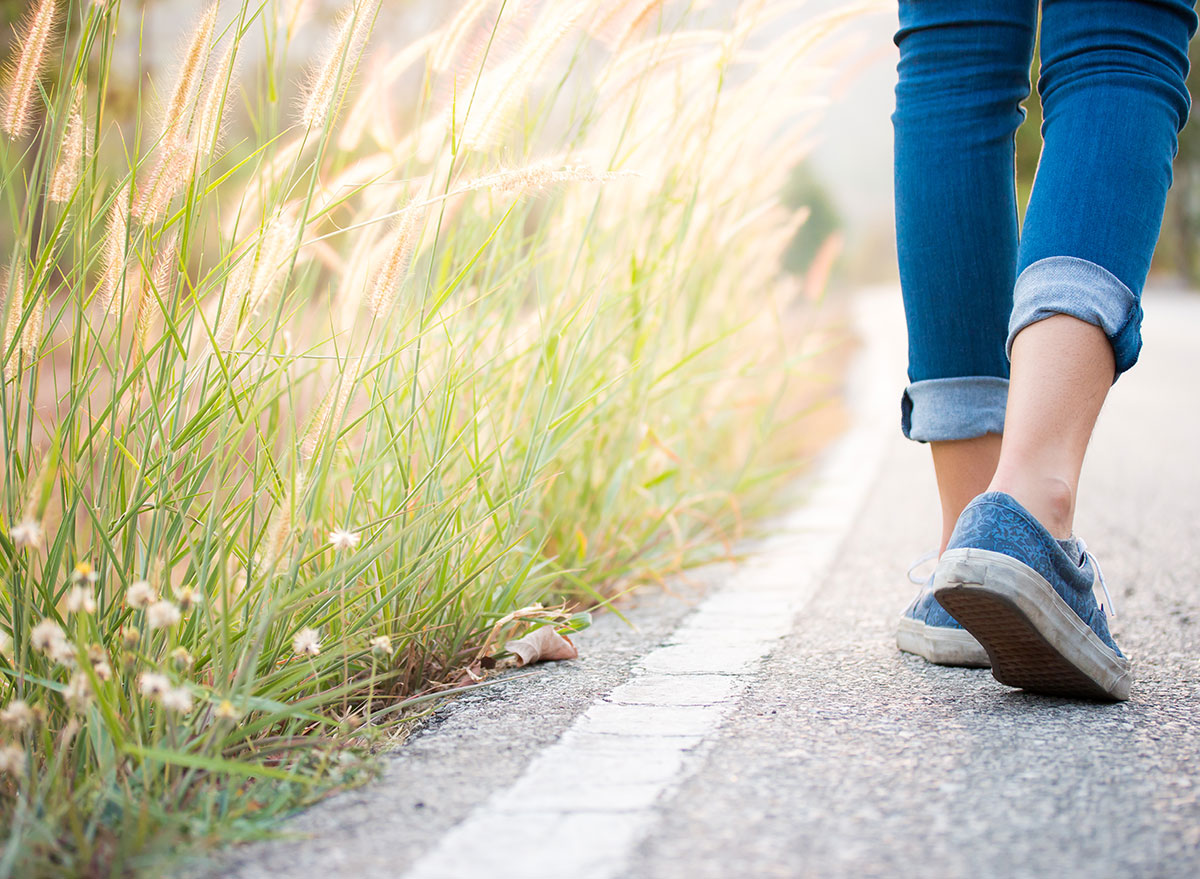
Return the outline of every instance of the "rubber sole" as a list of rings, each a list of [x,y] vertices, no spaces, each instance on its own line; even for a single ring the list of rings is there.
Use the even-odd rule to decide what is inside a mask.
[[[990,664],[988,654],[975,637],[963,629],[931,626],[909,617],[901,617],[897,630],[897,646],[901,651],[917,655],[932,663],[947,666],[975,668],[987,668]]]
[[[934,574],[934,593],[937,601],[979,641],[990,658],[994,678],[1004,684],[1042,694],[1106,701],[1128,700],[1131,676],[1128,661],[1106,646],[1039,573],[1020,561],[1000,553],[976,549],[947,550]]]

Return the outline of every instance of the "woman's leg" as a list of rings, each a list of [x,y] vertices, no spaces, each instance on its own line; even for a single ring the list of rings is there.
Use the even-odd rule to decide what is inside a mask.
[[[1070,535],[1083,455],[1109,385],[1136,361],[1140,347],[1140,297],[1160,229],[1178,133],[1188,116],[1187,45],[1197,21],[1188,0],[1043,0],[1041,92],[1044,110],[1044,147],[1022,237],[1009,342],[1012,368],[1003,448],[991,489],[1010,493],[1058,539]]]
[[[910,382],[902,401],[902,427],[908,438],[931,442],[943,513],[942,548],[964,504],[987,487],[999,456],[999,434],[1003,431],[1009,370],[1004,345],[1010,318],[1017,259],[1017,215],[1014,182],[1014,133],[1025,116],[1019,104],[1029,94],[1029,74],[1036,24],[1036,0],[900,0],[900,27],[895,40],[900,52],[895,115],[895,189],[898,256],[908,329]]]

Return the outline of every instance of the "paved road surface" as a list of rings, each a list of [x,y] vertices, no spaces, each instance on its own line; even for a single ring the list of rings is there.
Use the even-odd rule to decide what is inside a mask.
[[[859,309],[868,343],[854,388],[858,421],[809,486],[807,500],[753,565],[713,570],[709,592],[647,597],[635,613],[636,633],[608,617],[582,639],[581,659],[448,705],[390,762],[382,782],[332,799],[292,821],[288,839],[249,847],[188,869],[188,875],[371,877],[647,877],[1115,877],[1200,877],[1200,296],[1156,290],[1147,295],[1144,360],[1115,386],[1085,467],[1076,527],[1102,561],[1119,612],[1113,631],[1136,668],[1132,700],[1115,706],[1080,703],[1008,690],[982,671],[937,668],[894,651],[893,621],[914,593],[903,568],[935,538],[937,504],[926,450],[899,438],[895,425],[903,373],[895,297],[865,298]]]

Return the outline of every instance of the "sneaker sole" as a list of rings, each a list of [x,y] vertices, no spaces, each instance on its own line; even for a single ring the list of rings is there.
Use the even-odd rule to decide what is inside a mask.
[[[1110,649],[1035,570],[1016,559],[994,551],[966,548],[944,552],[934,577],[934,593],[938,602],[983,645],[991,661],[993,676],[1003,684],[1042,694],[1118,702],[1129,698],[1130,663]]]
[[[975,668],[987,668],[990,664],[988,654],[974,636],[965,630],[931,626],[909,617],[902,617],[897,628],[897,647],[902,651],[919,656],[932,663],[947,666]]]

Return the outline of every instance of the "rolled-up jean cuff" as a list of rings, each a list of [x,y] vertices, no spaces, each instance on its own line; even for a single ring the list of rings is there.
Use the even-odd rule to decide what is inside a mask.
[[[904,435],[910,439],[923,442],[967,439],[1003,431],[1008,387],[1008,379],[992,376],[969,376],[916,381],[906,388],[901,401],[901,425]]]
[[[1112,345],[1116,364],[1114,379],[1136,363],[1141,347],[1141,328],[1142,311],[1136,295],[1117,277],[1099,265],[1076,257],[1059,256],[1038,260],[1022,271],[1015,284],[1014,301],[1006,347],[1010,360],[1014,339],[1019,332],[1031,324],[1057,314],[1065,314],[1092,324],[1102,329]]]

